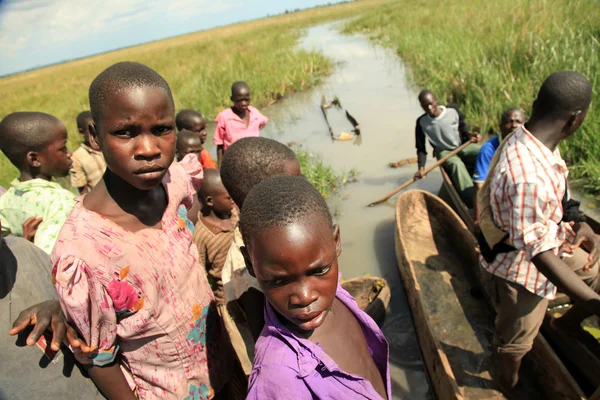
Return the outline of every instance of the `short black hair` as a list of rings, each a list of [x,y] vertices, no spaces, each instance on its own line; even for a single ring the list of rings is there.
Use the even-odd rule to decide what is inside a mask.
[[[592,86],[588,79],[583,75],[577,72],[571,71],[559,71],[546,78],[539,91],[534,106],[534,113],[541,115],[559,115],[579,111],[584,111],[588,109],[592,99]]]
[[[421,103],[426,96],[430,95],[434,97],[435,97],[434,93],[430,90],[428,89],[424,89],[426,90],[422,90],[418,95],[418,99],[420,103]]]
[[[203,179],[202,184],[198,192],[199,199],[202,201],[208,196],[212,195],[216,186],[223,185],[220,175],[220,170],[213,168],[207,168],[203,170]]]
[[[238,206],[242,206],[245,197],[256,184],[270,177],[284,175],[286,163],[292,161],[299,162],[295,154],[290,148],[275,140],[262,137],[251,137],[241,139],[230,146],[223,156],[221,167],[221,177],[224,185],[234,201]]]
[[[184,109],[177,113],[176,118],[176,124],[177,130],[181,130],[188,129],[194,124],[194,119],[199,118],[204,119],[203,115],[199,112],[191,109]]]
[[[54,139],[54,129],[58,124],[63,125],[59,119],[51,115],[40,112],[27,112],[15,112],[8,115],[0,122],[0,149],[7,157],[15,167],[21,169],[27,153],[31,151],[39,152],[44,150],[49,143]]]
[[[87,128],[88,124],[93,121],[93,119],[91,111],[87,110],[80,113],[79,113],[76,119],[77,124],[78,128]]]
[[[152,69],[140,63],[134,62],[119,62],[109,67],[98,75],[92,82],[89,91],[89,99],[91,112],[95,123],[98,124],[101,119],[103,110],[106,103],[110,101],[110,97],[129,89],[134,88],[152,87],[162,89],[168,97],[170,105],[174,108],[174,100],[169,85],[162,76]]]
[[[333,227],[331,214],[324,198],[314,186],[303,176],[277,176],[265,180],[258,184],[250,191],[242,208],[240,219],[240,228],[244,243],[249,244],[251,238],[268,229],[286,226],[302,221],[310,221],[316,218]]]
[[[249,93],[250,91],[250,86],[244,81],[237,81],[233,83],[231,87],[231,96],[234,97],[240,90],[245,89],[247,89]]]
[[[181,147],[188,144],[186,142],[190,140],[195,140],[197,139],[200,143],[201,141],[197,133],[195,133],[195,132],[185,129],[177,133],[176,140],[176,148],[179,152],[181,148]]]
[[[522,114],[524,121],[527,117],[527,116],[526,112],[522,109],[517,107],[512,107],[505,110],[502,114],[501,119],[501,123],[504,123],[509,116],[514,112],[518,112]]]

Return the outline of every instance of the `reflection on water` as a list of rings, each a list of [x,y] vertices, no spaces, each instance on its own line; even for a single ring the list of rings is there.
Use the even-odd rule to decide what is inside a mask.
[[[326,79],[322,86],[310,91],[295,94],[262,111],[271,119],[262,134],[285,142],[297,142],[310,151],[318,154],[338,171],[359,170],[359,182],[347,186],[340,198],[332,200],[332,207],[342,214],[335,218],[340,225],[343,247],[340,263],[341,273],[346,278],[369,274],[385,277],[392,287],[392,301],[384,329],[392,349],[391,360],[395,398],[423,399],[431,396],[425,371],[399,275],[394,248],[394,201],[368,209],[365,205],[383,196],[411,177],[417,169],[415,164],[395,170],[388,169],[386,163],[415,156],[414,129],[416,119],[422,112],[417,101],[417,91],[407,86],[404,66],[393,52],[373,45],[364,37],[340,35],[333,26],[321,26],[309,30],[301,45],[308,49],[317,48],[340,63],[332,76]],[[332,141],[320,105],[323,94],[329,102],[337,95],[342,105],[360,123],[362,144],[353,146],[353,141]],[[331,126],[336,136],[343,131],[350,132],[351,127],[343,113],[330,109],[329,113]],[[442,179],[434,173],[424,181],[416,183],[413,187],[437,192]]]

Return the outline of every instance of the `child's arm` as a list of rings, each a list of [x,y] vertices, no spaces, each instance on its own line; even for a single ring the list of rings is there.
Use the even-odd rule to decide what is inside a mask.
[[[223,145],[217,145],[217,164],[219,168],[221,167],[223,155],[224,153],[224,149]]]
[[[545,276],[560,289],[566,293],[572,300],[581,305],[596,315],[600,316],[600,296],[591,289],[587,284],[558,257],[550,250],[537,255],[533,258],[533,262],[540,272]]]
[[[249,378],[248,391],[246,400],[312,400],[313,397],[304,380],[298,378],[298,373],[290,366],[283,364],[287,361],[294,363],[296,368],[298,367],[298,362],[296,357],[289,360],[283,360],[281,364],[263,364],[258,368],[254,367]]]
[[[224,146],[223,148],[225,138],[227,133],[226,128],[225,120],[221,113],[216,117],[216,124],[215,131],[213,137],[213,141],[217,148],[217,164],[220,169],[224,150]]]
[[[89,365],[85,367],[91,379],[106,398],[110,400],[114,399],[125,400],[137,400],[137,398],[131,390],[118,362],[102,367]]]

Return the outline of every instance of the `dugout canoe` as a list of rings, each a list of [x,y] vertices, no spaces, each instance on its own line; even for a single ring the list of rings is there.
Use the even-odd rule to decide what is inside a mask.
[[[391,299],[391,292],[388,283],[384,278],[363,276],[343,281],[340,285],[353,296],[357,302],[359,308],[366,312],[374,320],[379,323],[383,320]]]
[[[505,398],[499,391],[490,374],[491,360],[491,346],[494,329],[493,311],[488,302],[481,298],[488,293],[480,288],[485,287],[478,259],[479,255],[476,240],[453,210],[437,196],[421,190],[410,190],[399,195],[396,207],[396,252],[398,263],[424,360],[436,395],[438,399],[500,399]],[[529,372],[536,379],[523,377],[522,381],[530,391],[537,391],[542,399],[585,399],[584,394],[570,374],[542,336],[538,335],[533,349],[526,358],[522,372]]]
[[[598,346],[593,350],[580,341],[572,339],[574,338],[555,331],[551,326],[552,322],[558,315],[563,313],[570,307],[571,301],[569,297],[563,293],[557,293],[556,298],[550,301],[548,310],[541,331],[559,351],[561,356],[569,360],[572,365],[585,380],[593,387],[600,387],[600,362]],[[471,232],[474,232],[475,226],[473,218],[443,167],[439,167],[442,175],[443,181],[440,191],[440,195],[460,217]],[[586,214],[587,221],[591,228],[598,234],[600,234],[600,223],[592,217]]]

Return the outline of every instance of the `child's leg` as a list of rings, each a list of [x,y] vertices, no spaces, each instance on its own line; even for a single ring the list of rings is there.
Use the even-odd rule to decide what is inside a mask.
[[[460,194],[463,201],[467,206],[468,208],[472,208],[474,189],[474,185],[471,176],[468,171],[467,168],[462,160],[459,156],[453,156],[446,161],[443,165],[444,168],[450,177],[454,186]],[[442,158],[450,152],[446,150],[440,152],[438,155],[438,159]]]
[[[542,323],[549,301],[528,291],[521,285],[494,276],[494,285],[496,292],[495,298],[497,315],[495,321],[494,347],[497,353],[498,369],[498,379],[503,388],[511,390],[518,382],[518,374],[522,359],[531,349]]]
[[[574,252],[572,257],[567,257],[562,260],[595,292],[600,293],[600,280],[599,267],[598,263],[592,266],[589,270],[585,271],[581,268],[588,262],[588,253],[580,248],[577,248]],[[573,307],[560,318],[557,323],[562,329],[580,329],[582,322],[593,314],[590,311],[584,307],[579,305],[573,305]]]

